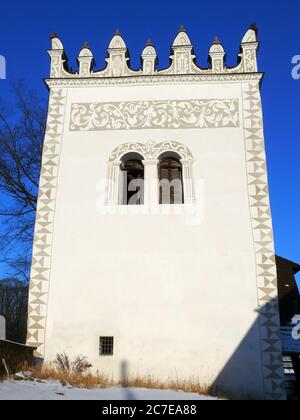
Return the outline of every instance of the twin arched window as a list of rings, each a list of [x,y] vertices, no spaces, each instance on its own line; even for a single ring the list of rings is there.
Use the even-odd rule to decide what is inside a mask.
[[[173,152],[169,152],[162,154],[159,158],[157,168],[159,196],[159,204],[184,204],[184,199],[182,165],[180,156]],[[121,174],[121,193],[120,202],[124,205],[144,205],[145,181],[145,170],[142,156],[137,153],[129,153],[122,158],[120,166]]]

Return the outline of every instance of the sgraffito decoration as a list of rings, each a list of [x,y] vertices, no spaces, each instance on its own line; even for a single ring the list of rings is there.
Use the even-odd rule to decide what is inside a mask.
[[[280,336],[280,326],[278,300],[278,290],[273,233],[268,184],[264,138],[262,110],[259,87],[259,83],[252,82],[243,84],[243,106],[245,118],[244,127],[248,181],[249,200],[255,248],[257,275],[257,286],[262,357],[263,361],[263,372],[266,399],[277,400],[286,399],[285,380],[283,368],[282,347]]]
[[[156,101],[126,102],[104,103],[78,103],[72,104],[70,130],[77,131],[127,130],[146,129],[154,129],[167,128],[171,129],[224,128],[235,128],[239,127],[239,99],[230,99],[228,100],[178,100]]]

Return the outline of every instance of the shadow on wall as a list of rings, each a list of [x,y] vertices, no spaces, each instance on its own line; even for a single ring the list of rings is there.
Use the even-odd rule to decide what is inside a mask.
[[[262,307],[257,311],[258,315],[256,320],[236,350],[232,355],[212,385],[212,391],[213,395],[217,395],[236,400],[259,400],[263,399],[272,400],[281,400],[286,399],[286,392],[284,379],[283,360],[282,349],[280,335],[278,310],[278,298],[272,300]],[[258,339],[261,342],[262,352],[258,355],[256,344]]]
[[[127,400],[132,401],[136,400],[135,394],[134,394],[130,388],[128,388],[129,382],[129,365],[127,361],[123,361],[121,364],[121,369],[120,374],[121,380],[121,384],[124,389],[124,399]]]
[[[236,400],[286,400],[285,378],[283,367],[283,359],[280,335],[278,310],[278,302],[277,298],[267,303],[257,311],[258,315],[256,320],[228,361],[211,386],[211,395]],[[130,375],[128,361],[123,361],[120,366],[121,384],[124,389],[124,398],[127,400],[135,400],[135,395],[128,387]],[[225,333],[224,336],[224,343],[220,342],[220,347],[226,348],[227,342]],[[195,367],[195,377],[199,370]],[[201,376],[198,374],[199,381],[201,384]],[[258,342],[260,346],[258,350],[257,346]],[[238,313],[236,319],[238,323]],[[169,360],[165,360],[167,365]],[[202,364],[205,365],[205,359]]]

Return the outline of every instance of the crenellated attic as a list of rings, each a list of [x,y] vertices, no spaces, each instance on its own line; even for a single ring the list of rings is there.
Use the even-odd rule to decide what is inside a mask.
[[[157,70],[158,59],[156,51],[150,40],[143,51],[141,57],[142,68],[139,70],[132,70],[130,66],[128,50],[124,41],[119,31],[116,32],[109,45],[105,69],[99,71],[95,70],[95,61],[92,52],[87,42],[82,48],[77,59],[79,69],[78,72],[73,72],[68,65],[68,60],[62,43],[54,32],[51,37],[52,47],[49,53],[51,60],[51,79],[68,78],[76,79],[81,78],[114,78],[136,76],[151,76],[156,75],[160,76],[173,75],[220,75],[258,73],[257,62],[257,53],[259,45],[257,37],[257,29],[256,25],[251,25],[242,40],[238,61],[236,67],[227,67],[225,50],[217,37],[214,40],[212,45],[209,50],[208,68],[201,68],[197,65],[193,47],[185,30],[182,26],[174,41],[171,49],[170,64],[169,68],[161,70]]]

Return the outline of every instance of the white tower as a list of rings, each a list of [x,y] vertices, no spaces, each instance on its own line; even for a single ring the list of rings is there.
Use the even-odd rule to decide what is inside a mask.
[[[234,68],[225,67],[225,50],[216,38],[209,51],[209,68],[198,68],[190,39],[182,27],[173,44],[170,68],[157,71],[157,54],[152,44],[148,43],[142,54],[142,69],[135,71],[131,70],[127,46],[118,32],[109,45],[106,69],[95,72],[93,54],[86,43],[78,56],[79,69],[77,74],[69,70],[63,45],[56,35],[52,35],[51,76],[46,82],[50,91],[49,115],[45,140],[33,256],[29,309],[28,344],[38,347],[38,356],[50,361],[62,350],[72,356],[82,354],[88,357],[95,369],[117,377],[125,363],[130,376],[150,375],[161,380],[174,377],[184,380],[195,378],[238,398],[285,399],[279,326],[276,271],[265,153],[260,88],[263,74],[258,71],[256,58],[258,46],[256,29],[253,25],[243,38],[238,65]]]

